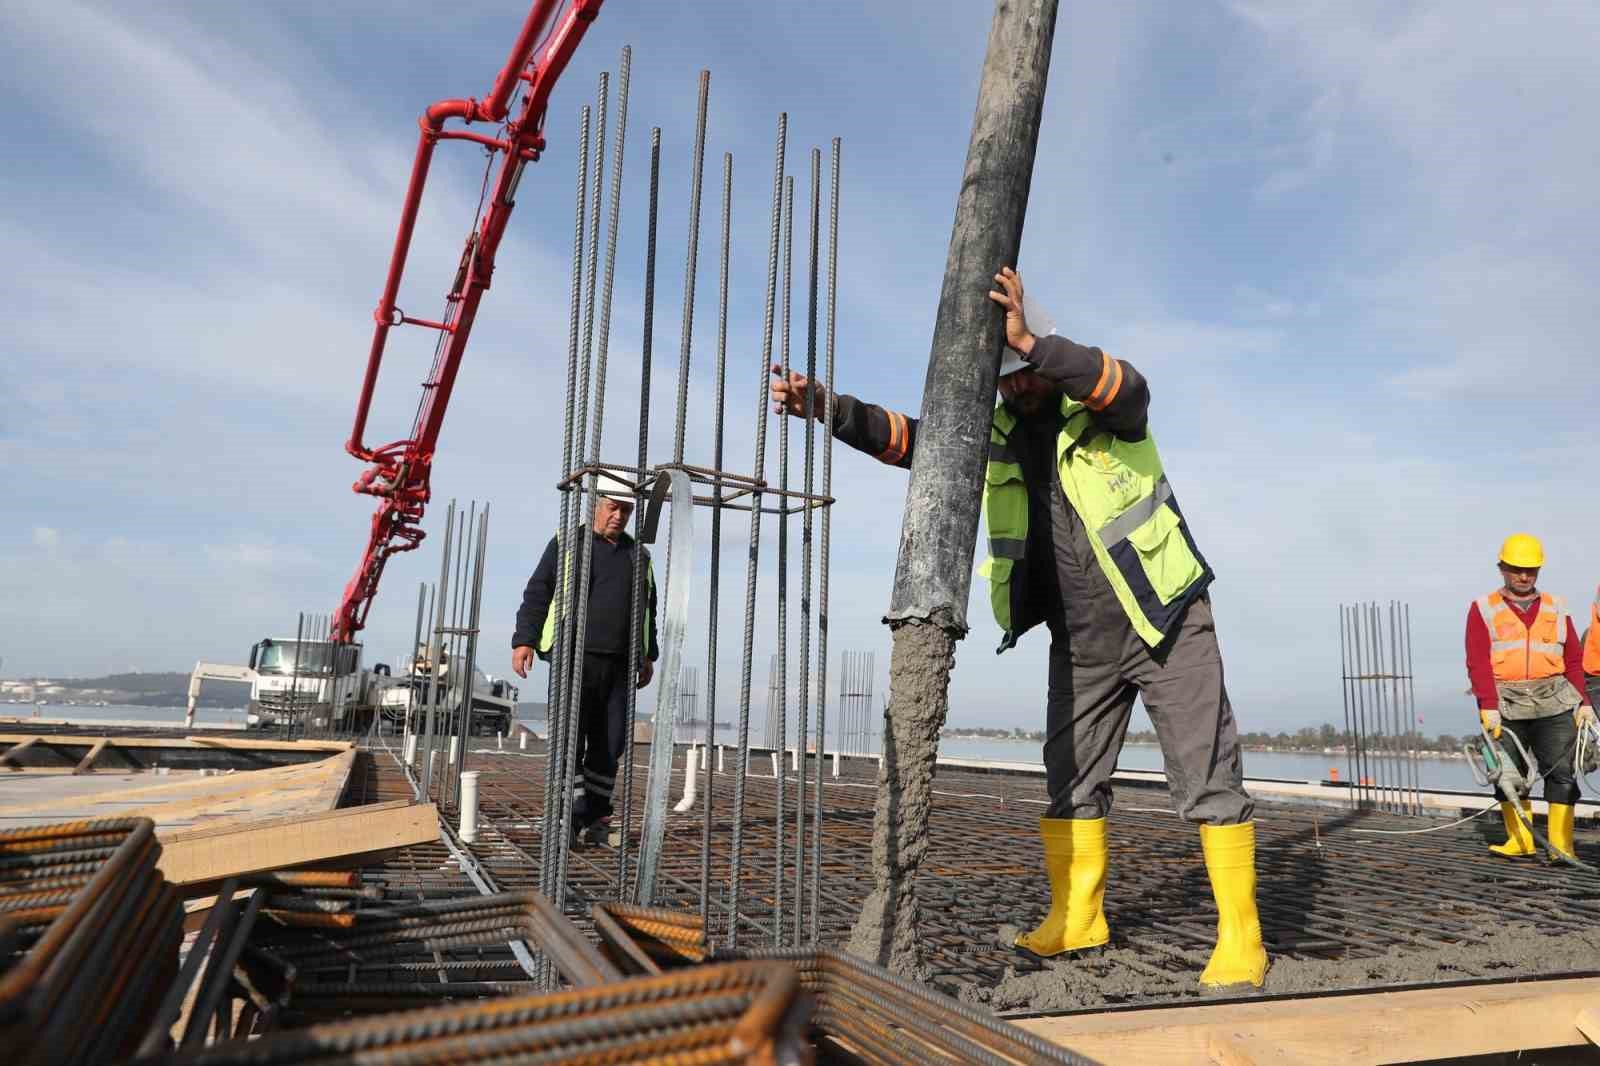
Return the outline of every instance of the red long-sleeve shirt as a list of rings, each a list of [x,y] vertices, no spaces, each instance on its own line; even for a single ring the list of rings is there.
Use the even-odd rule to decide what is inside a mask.
[[[1466,664],[1472,690],[1479,709],[1499,709],[1499,703],[1491,657],[1491,638],[1487,625],[1474,604],[1468,608],[1465,635]],[[1582,645],[1569,615],[1563,647],[1566,678],[1587,702],[1582,661]],[[1536,598],[1523,608],[1509,600],[1504,601],[1529,628],[1537,620],[1541,601]]]

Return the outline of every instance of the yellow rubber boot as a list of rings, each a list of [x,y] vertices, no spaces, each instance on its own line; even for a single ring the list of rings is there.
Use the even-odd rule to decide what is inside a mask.
[[[1575,857],[1574,846],[1574,805],[1552,803],[1548,805],[1548,815],[1547,836],[1552,846],[1568,857]]]
[[[1217,943],[1199,982],[1203,989],[1216,989],[1240,985],[1262,986],[1267,966],[1256,903],[1255,838],[1253,821],[1234,825],[1200,825],[1200,836],[1218,913]]]
[[[1015,946],[1043,958],[1102,945],[1109,941],[1109,929],[1102,909],[1108,857],[1105,819],[1040,819],[1040,829],[1053,906],[1037,928],[1016,938]]]
[[[1528,826],[1519,818],[1513,805],[1508,801],[1502,801],[1500,806],[1507,837],[1505,844],[1491,846],[1489,850],[1497,854],[1508,857],[1518,857],[1532,855],[1536,852],[1536,846]],[[1532,816],[1531,804],[1524,799],[1522,807],[1531,822]]]

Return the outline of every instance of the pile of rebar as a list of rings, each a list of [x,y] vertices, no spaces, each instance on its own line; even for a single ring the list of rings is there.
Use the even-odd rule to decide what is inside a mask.
[[[131,1056],[150,1026],[162,996],[177,974],[182,915],[175,891],[156,867],[160,851],[151,820],[141,818],[63,823],[0,831],[0,1044],[9,1063],[98,1063]]]
[[[279,1033],[254,1041],[232,1041],[200,1051],[150,1061],[221,1066],[331,1062],[404,1063],[557,1062],[565,1064],[803,1062],[807,1002],[793,968],[779,963],[738,962],[697,968],[667,975],[635,978],[561,992],[382,1016]]]

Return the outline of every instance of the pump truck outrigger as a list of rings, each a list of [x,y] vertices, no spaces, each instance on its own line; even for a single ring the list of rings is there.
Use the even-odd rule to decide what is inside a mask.
[[[380,498],[363,558],[346,587],[331,628],[334,641],[348,644],[363,627],[389,555],[418,547],[425,535],[420,522],[431,494],[430,475],[440,428],[482,295],[490,284],[497,251],[515,204],[515,194],[526,164],[537,161],[546,145],[543,128],[550,94],[604,0],[535,0],[506,61],[486,98],[444,99],[428,107],[419,121],[421,132],[384,288],[374,313],[375,328],[347,452],[372,465],[354,482],[354,491]],[[396,303],[434,148],[440,140],[463,140],[504,157],[466,241],[440,321],[407,316]],[[438,331],[433,367],[426,380],[409,437],[376,447],[364,443],[366,424],[389,330],[402,324]],[[444,127],[449,119],[499,125],[494,135]]]

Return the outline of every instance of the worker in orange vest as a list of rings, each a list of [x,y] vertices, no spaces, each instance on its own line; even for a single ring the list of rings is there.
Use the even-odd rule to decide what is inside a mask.
[[[1585,639],[1582,663],[1587,682],[1587,697],[1591,706],[1600,695],[1600,588],[1597,588],[1594,602],[1591,606],[1591,619]]]
[[[1542,545],[1534,536],[1518,533],[1505,540],[1498,558],[1503,587],[1477,600],[1469,607],[1466,628],[1466,662],[1483,729],[1498,739],[1503,728],[1511,730],[1534,757],[1544,778],[1544,797],[1548,805],[1548,837],[1552,847],[1572,856],[1574,807],[1579,795],[1572,761],[1578,727],[1596,718],[1585,688],[1582,648],[1563,598],[1537,590],[1537,577],[1545,559]],[[1526,823],[1509,801],[1500,804],[1508,840],[1489,850],[1507,857],[1531,855],[1537,850]],[[1531,821],[1531,805],[1524,799],[1523,812]],[[1522,763],[1514,747],[1510,757]]]

